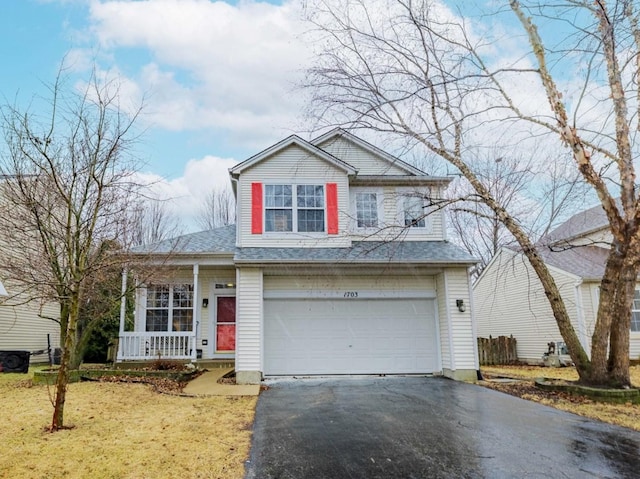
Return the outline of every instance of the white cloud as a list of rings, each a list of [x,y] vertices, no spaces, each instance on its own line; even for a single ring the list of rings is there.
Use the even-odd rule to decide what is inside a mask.
[[[239,162],[234,159],[209,156],[199,159],[192,159],[188,161],[181,176],[171,180],[166,180],[153,173],[143,173],[139,175],[140,181],[145,184],[149,183],[152,197],[166,201],[167,212],[179,219],[188,232],[197,229],[195,221],[204,203],[205,198],[212,188],[222,189],[231,187],[228,170]]]
[[[136,87],[130,90],[140,95],[145,92],[147,96],[146,118],[151,117],[152,125],[172,130],[215,128],[227,130],[233,135],[246,135],[249,130],[256,145],[263,144],[265,138],[272,139],[286,129],[294,128],[301,106],[292,92],[310,55],[297,37],[302,30],[301,15],[296,2],[287,2],[279,6],[253,1],[240,2],[234,6],[220,1],[196,0],[147,0],[134,2],[122,1],[95,1],[91,3],[90,14],[91,30],[102,54],[112,56],[121,63],[119,68]],[[119,59],[118,53],[136,55],[143,51],[144,65],[132,70],[125,67],[125,60]]]

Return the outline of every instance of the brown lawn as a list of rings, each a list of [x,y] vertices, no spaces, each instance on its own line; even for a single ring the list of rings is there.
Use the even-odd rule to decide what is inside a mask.
[[[521,382],[510,384],[482,381],[482,385],[494,389],[576,414],[640,431],[640,405],[627,404],[614,404],[599,402],[593,400],[564,393],[542,391],[534,386],[534,379],[542,377],[570,380],[577,380],[578,376],[574,368],[550,368],[531,366],[482,366],[481,370],[484,378],[508,377],[522,379]],[[633,385],[640,386],[640,366],[632,366],[631,371],[631,380]]]
[[[0,445],[0,477],[59,478],[211,478],[230,479],[244,477],[244,463],[248,456],[253,418],[257,398],[229,398],[225,397],[193,398],[157,393],[149,385],[137,384],[92,382],[71,384],[67,396],[65,423],[75,428],[54,433],[44,432],[51,419],[52,410],[48,386],[32,386],[26,374],[0,374]]]

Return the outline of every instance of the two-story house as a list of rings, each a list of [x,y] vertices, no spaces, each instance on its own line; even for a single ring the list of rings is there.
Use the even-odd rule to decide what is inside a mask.
[[[517,341],[517,355],[522,362],[540,363],[543,355],[548,349],[548,343],[563,341],[541,284],[527,260],[520,251],[503,247],[492,259],[473,286],[475,313],[480,337],[513,335]],[[584,349],[589,354],[599,301],[599,287],[604,271],[612,239],[606,214],[600,205],[577,213],[538,242],[538,252],[547,265],[559,288],[573,325]],[[630,336],[630,358],[637,359],[640,355],[640,284],[636,289]]]
[[[292,135],[230,169],[230,176],[237,203],[237,225],[187,235],[139,249],[136,254],[164,256],[163,265],[171,268],[172,278],[159,284],[144,284],[138,289],[134,331],[120,330],[118,361],[163,357],[193,359],[234,358],[238,383],[259,383],[264,376],[362,374],[440,374],[459,379],[476,379],[478,366],[468,269],[476,261],[446,239],[444,215],[429,199],[440,198],[450,178],[433,177],[339,128],[310,141]]]

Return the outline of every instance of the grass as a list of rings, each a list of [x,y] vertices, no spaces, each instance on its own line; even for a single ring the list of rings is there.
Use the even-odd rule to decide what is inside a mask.
[[[236,398],[218,397],[194,398],[160,394],[143,384],[88,382],[69,384],[65,411],[65,423],[75,428],[54,433],[45,432],[53,412],[49,396],[52,390],[45,386],[33,386],[27,374],[0,374],[0,425],[0,442],[2,449],[0,456],[0,477],[59,478],[208,478],[232,479],[244,477],[244,463],[248,456],[256,398]]]
[[[507,377],[522,379],[522,382],[510,384],[483,382],[483,385],[514,395],[559,409],[590,418],[640,431],[640,406],[629,403],[623,404],[614,404],[596,401],[564,393],[547,392],[536,388],[533,384],[534,379],[542,377],[569,380],[577,380],[578,376],[575,368],[550,368],[531,366],[484,366],[480,369],[486,378]],[[630,369],[631,381],[636,386],[640,385],[640,366],[632,366]]]

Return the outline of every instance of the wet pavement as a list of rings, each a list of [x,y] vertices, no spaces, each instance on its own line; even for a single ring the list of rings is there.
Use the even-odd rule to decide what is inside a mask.
[[[294,380],[276,382],[259,396],[251,452],[246,469],[246,479],[322,479],[365,478],[369,479],[468,478],[640,478],[640,433],[590,420],[481,387],[440,378],[416,377],[382,377],[378,378]]]

